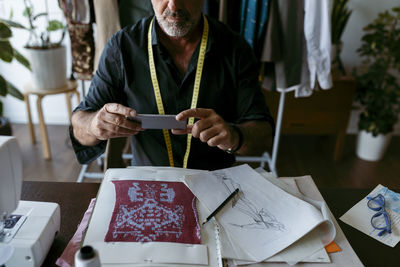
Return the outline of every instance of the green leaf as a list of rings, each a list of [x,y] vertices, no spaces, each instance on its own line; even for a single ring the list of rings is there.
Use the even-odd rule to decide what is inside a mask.
[[[0,21],[1,21],[7,24],[12,27],[22,29],[29,30],[26,27],[19,23],[11,21],[12,20],[0,19]]]
[[[7,83],[4,78],[0,75],[0,96],[4,96],[3,97],[7,95]]]
[[[332,4],[331,19],[331,42],[334,44],[339,44],[341,41],[341,37],[344,30],[346,26],[348,20],[352,12],[352,11],[347,8],[347,6],[348,0],[334,0]]]
[[[7,81],[0,75],[0,96],[1,96],[5,97],[8,94],[20,100],[24,100],[24,96],[14,85]]]
[[[11,7],[10,12],[9,19],[11,20],[13,18],[14,14],[13,10]]]
[[[46,30],[49,31],[47,32],[59,30],[64,28],[63,24],[60,21],[56,20],[50,20],[48,26]]]
[[[32,14],[32,8],[30,7],[26,7],[24,11],[23,12],[23,16],[28,17],[29,18]]]
[[[14,56],[13,51],[13,49],[9,41],[0,41],[0,59],[1,59],[6,62],[10,63],[12,60]]]
[[[15,49],[12,51],[14,51],[14,55],[15,59],[29,70],[31,71],[30,63],[26,57],[25,57],[21,54]]]
[[[1,21],[0,22],[0,39],[7,39],[11,37],[12,35],[12,33],[10,27],[5,23]]]
[[[24,100],[24,96],[14,85],[9,82],[7,82],[8,88],[8,94],[9,94],[14,97],[20,100]]]
[[[0,117],[3,116],[3,105],[1,101],[0,102]]]

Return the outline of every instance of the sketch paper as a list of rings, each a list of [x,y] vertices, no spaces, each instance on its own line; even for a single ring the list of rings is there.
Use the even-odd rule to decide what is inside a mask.
[[[291,265],[293,265],[299,262],[319,262],[328,263],[332,261],[325,249],[325,245],[321,242],[321,237],[326,236],[326,233],[321,233],[320,229],[317,228],[291,245],[287,248],[266,260],[265,262],[279,262],[284,261]],[[332,218],[329,215],[328,208],[324,202],[310,199],[301,193],[294,178],[280,178],[278,179],[263,169],[257,167],[256,171],[269,181],[289,193],[298,197],[320,209],[325,219],[329,220],[333,226],[334,225]],[[336,228],[332,226],[330,235],[336,237]],[[326,240],[329,238],[324,238],[322,239]]]
[[[331,262],[330,258],[324,247],[323,243],[321,241],[321,236],[325,236],[325,234],[320,232],[318,228],[307,234],[285,249],[264,261],[264,263],[277,262],[286,262],[291,265],[293,265],[299,262],[312,262],[327,263]],[[281,178],[277,179],[273,174],[267,172],[261,168],[257,168],[256,171],[266,179],[287,192],[303,198],[306,202],[309,198],[305,197],[299,190],[295,179],[291,178]],[[252,262],[247,262],[234,260],[230,262],[230,267]],[[225,244],[223,251],[230,255],[235,255],[231,251],[230,244]],[[313,200],[314,204],[319,203],[315,206],[321,209],[327,208],[322,202]],[[328,212],[324,210],[323,214],[328,214]],[[332,220],[329,216],[328,220]],[[221,238],[224,238],[223,233]],[[334,235],[336,233],[330,233]]]
[[[320,262],[329,263],[331,261],[321,241],[321,235],[325,235],[320,233],[319,229],[314,229],[313,231],[304,236],[288,247],[271,257],[262,262],[264,263],[277,262],[287,262],[288,264],[293,265],[299,262]],[[261,174],[264,178],[269,179],[277,183],[275,184],[283,187],[287,190],[301,194],[294,179],[278,179],[270,175],[264,169],[256,169],[257,172]],[[235,254],[239,252],[233,249],[224,231],[221,231],[221,239],[225,241],[222,249],[223,251],[224,257],[232,259],[233,258],[243,258],[246,256]],[[231,260],[229,266],[235,266],[254,263],[253,262],[249,262],[237,260]]]
[[[259,173],[270,182],[292,195],[312,205],[320,211],[325,221],[319,226],[320,230],[325,233],[321,236],[321,240],[324,246],[330,244],[334,239],[336,235],[336,229],[333,222],[333,219],[329,211],[328,207],[324,201],[318,201],[308,197],[302,194],[299,189],[295,180],[291,178],[283,178],[275,179],[263,173],[259,170],[255,170]],[[293,181],[296,186],[292,186]]]
[[[400,240],[400,194],[392,191],[385,187],[379,184],[368,196],[374,197],[378,194],[382,194],[385,198],[385,206],[386,210],[390,217],[391,223],[391,227],[392,233],[390,234],[386,233],[379,237],[378,234],[379,231],[373,228],[370,222],[371,218],[376,212],[368,208],[367,204],[368,200],[364,198],[360,201],[342,216],[339,219],[360,231],[385,244],[391,247],[395,247]]]
[[[185,180],[188,186],[196,196],[209,210],[213,210],[236,188],[240,188],[240,193],[233,199],[232,203],[228,205],[217,214],[216,218],[226,233],[234,253],[239,256],[238,260],[257,262],[263,261],[289,246],[316,227],[327,220],[316,207],[288,193],[271,183],[247,165],[242,165],[236,167],[205,173],[186,176]],[[328,238],[330,243],[333,239],[334,235]]]
[[[300,262],[305,262],[310,260],[310,256],[314,254],[318,251],[322,249],[324,250],[327,257],[317,260],[313,260],[313,262],[330,262],[329,258],[320,239],[321,234],[318,228],[316,228],[288,247],[289,248],[284,249],[275,255],[269,258],[265,262],[285,262],[290,265],[294,265]],[[254,262],[248,262],[235,260],[232,262],[236,265],[241,265],[250,264]]]
[[[186,169],[163,167],[134,167],[136,168],[113,169],[109,169],[106,173],[100,187],[93,213],[82,245],[90,245],[99,251],[100,259],[102,266],[135,266],[152,265],[173,267],[180,266],[208,266],[213,267],[219,265],[215,236],[215,229],[213,224],[204,225],[201,230],[201,240],[202,244],[188,244],[169,242],[104,242],[104,237],[107,233],[109,224],[115,204],[116,199],[113,181],[135,180],[150,181],[159,181],[182,182],[184,175],[200,173],[204,171]],[[200,221],[206,217],[211,212],[200,203],[198,203],[197,207],[199,214]]]

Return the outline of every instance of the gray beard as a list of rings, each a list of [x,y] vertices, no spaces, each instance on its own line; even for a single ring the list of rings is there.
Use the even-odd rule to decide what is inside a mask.
[[[193,26],[192,24],[188,22],[183,24],[181,23],[171,23],[158,17],[156,17],[158,22],[160,26],[166,34],[172,37],[183,37],[185,36],[192,30]]]

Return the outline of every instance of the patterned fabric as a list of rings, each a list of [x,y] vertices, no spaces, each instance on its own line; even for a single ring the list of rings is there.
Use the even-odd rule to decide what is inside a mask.
[[[242,0],[241,7],[241,24],[240,31],[243,36],[250,45],[252,47],[258,52],[262,39],[262,35],[264,34],[268,16],[268,6],[269,0]]]
[[[73,61],[73,71],[77,74],[77,78],[81,80],[90,80],[93,76],[93,69],[95,46],[94,42],[92,24],[68,24],[68,29],[71,41],[71,45]]]
[[[81,246],[83,239],[84,233],[86,232],[90,218],[92,214],[96,201],[96,198],[92,198],[88,208],[84,214],[84,215],[81,221],[78,226],[76,231],[72,238],[68,243],[61,256],[57,259],[56,264],[57,265],[61,267],[73,267],[74,265],[74,256]]]
[[[196,203],[196,199],[192,192],[181,182],[139,181],[141,180],[125,180],[123,181],[113,181],[116,193],[116,201],[108,232],[105,237],[105,242],[171,242],[194,244],[200,244],[201,240],[200,227],[197,215]]]
[[[60,0],[60,6],[64,12],[67,21],[69,34],[71,41],[71,50],[73,62],[72,69],[77,75],[77,78],[81,80],[90,80],[93,76],[94,57],[95,47],[92,24],[93,18],[92,4],[92,0],[83,0],[78,1],[70,0]]]

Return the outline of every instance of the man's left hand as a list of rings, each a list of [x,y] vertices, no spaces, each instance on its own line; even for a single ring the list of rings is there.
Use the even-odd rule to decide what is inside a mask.
[[[186,134],[191,133],[194,138],[199,138],[202,142],[206,142],[209,146],[213,147],[217,146],[219,148],[223,150],[234,148],[238,145],[239,137],[237,131],[231,126],[219,115],[212,109],[195,108],[182,111],[176,117],[177,120],[180,121],[193,117],[199,120],[192,125],[188,125],[188,127],[184,130],[173,129],[172,132],[174,134]]]

